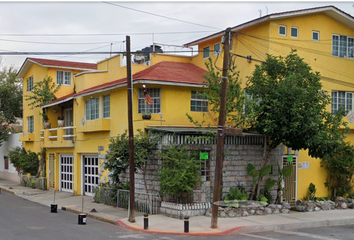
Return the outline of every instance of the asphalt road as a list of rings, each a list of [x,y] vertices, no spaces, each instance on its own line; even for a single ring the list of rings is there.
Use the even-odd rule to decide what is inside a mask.
[[[58,213],[51,213],[50,208],[27,200],[9,193],[3,192],[0,195],[0,240],[73,240],[78,239],[83,240],[126,239],[131,240],[136,239],[159,240],[180,240],[184,239],[199,240],[203,239],[214,240],[233,240],[237,239],[244,240],[299,240],[310,239],[333,240],[350,240],[354,239],[354,225],[344,226],[313,228],[309,228],[287,231],[278,231],[243,234],[233,234],[221,236],[196,236],[159,234],[145,233],[129,230],[119,226],[99,221],[91,218],[87,218],[87,225],[78,225],[78,215],[67,211],[58,210]]]

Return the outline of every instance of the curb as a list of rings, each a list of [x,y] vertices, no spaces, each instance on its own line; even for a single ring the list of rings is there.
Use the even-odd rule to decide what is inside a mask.
[[[99,216],[95,214],[89,213],[84,212],[85,215],[86,213],[86,216],[97,220],[109,223],[114,225],[118,225],[118,224],[117,220],[116,220],[106,217]],[[81,211],[71,208],[63,206],[61,209],[65,211],[66,211],[78,214],[82,213]]]
[[[18,195],[18,192],[15,190],[10,189],[0,186],[0,189],[6,192],[16,195]]]
[[[131,230],[138,231],[146,233],[163,234],[183,235],[203,236],[214,236],[227,235],[244,227],[236,227],[222,232],[215,230],[217,231],[209,232],[191,232],[187,233],[183,232],[167,231],[163,230],[156,230],[152,229],[146,230],[142,228],[134,226],[132,226],[123,222],[119,220],[117,220],[118,224],[119,225],[127,229]]]

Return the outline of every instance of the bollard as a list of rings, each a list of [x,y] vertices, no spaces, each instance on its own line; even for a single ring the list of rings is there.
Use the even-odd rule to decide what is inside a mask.
[[[147,230],[148,228],[148,214],[144,214],[144,230]]]
[[[185,233],[189,233],[189,218],[190,217],[186,216],[184,218],[184,231]]]
[[[56,204],[51,204],[51,213],[57,213],[57,209],[58,205]]]
[[[78,224],[81,225],[87,224],[86,223],[86,214],[82,213],[78,215]]]

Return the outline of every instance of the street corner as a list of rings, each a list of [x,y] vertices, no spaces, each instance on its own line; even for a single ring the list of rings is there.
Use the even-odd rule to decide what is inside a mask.
[[[20,194],[19,193],[19,192],[15,190],[11,187],[8,187],[0,186],[0,195],[2,191],[6,192],[16,195]]]

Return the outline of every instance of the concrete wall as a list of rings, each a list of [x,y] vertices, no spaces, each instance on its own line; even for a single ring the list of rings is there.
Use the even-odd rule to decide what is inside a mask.
[[[5,161],[3,157],[8,156],[8,152],[13,148],[18,146],[21,147],[20,137],[20,133],[15,133],[17,134],[11,134],[9,137],[8,141],[2,143],[4,144],[0,147],[0,178],[17,182],[21,183],[20,182],[20,177],[14,166],[11,163],[11,159],[9,159],[9,161],[8,170],[5,169]]]

